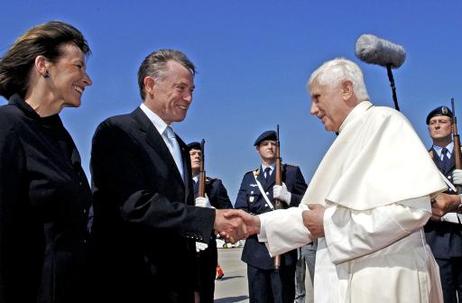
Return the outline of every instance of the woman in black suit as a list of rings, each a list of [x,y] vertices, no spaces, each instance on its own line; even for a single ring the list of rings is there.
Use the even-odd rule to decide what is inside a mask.
[[[8,99],[8,104],[0,107],[0,302],[83,302],[86,257],[88,234],[87,228],[88,212],[91,202],[91,192],[80,162],[79,154],[71,137],[62,124],[59,114],[63,107],[79,107],[84,89],[93,83],[86,72],[86,57],[90,52],[87,42],[79,30],[64,22],[52,21],[32,28],[16,40],[0,61],[0,95]]]

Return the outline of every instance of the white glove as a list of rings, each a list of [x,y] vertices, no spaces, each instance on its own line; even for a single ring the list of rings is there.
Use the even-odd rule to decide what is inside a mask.
[[[207,195],[204,197],[197,197],[195,200],[195,206],[197,207],[201,207],[212,208],[212,207],[208,198]]]
[[[455,169],[452,174],[452,183],[456,185],[462,185],[462,169]]]
[[[204,250],[207,249],[208,246],[209,245],[201,242],[195,242],[196,246],[196,252],[199,252]]]
[[[285,183],[282,183],[282,187],[281,185],[274,185],[273,188],[273,198],[286,202],[288,204],[290,204],[291,198],[291,193],[288,191],[286,186]]]

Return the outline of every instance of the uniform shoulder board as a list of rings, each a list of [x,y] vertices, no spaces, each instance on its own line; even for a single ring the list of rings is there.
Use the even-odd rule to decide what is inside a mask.
[[[260,173],[260,168],[257,168],[253,170],[247,172],[246,174],[250,174],[255,176],[257,177]]]
[[[206,182],[209,183],[210,183],[214,181],[218,179],[216,178],[207,176],[206,178]]]
[[[283,166],[287,167],[296,168],[297,166],[289,164],[284,163]]]

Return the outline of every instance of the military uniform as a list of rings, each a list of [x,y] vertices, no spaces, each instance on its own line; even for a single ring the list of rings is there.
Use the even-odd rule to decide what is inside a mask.
[[[429,220],[425,227],[426,239],[439,266],[444,298],[445,303],[457,302],[455,295],[458,293],[459,298],[462,298],[462,225],[452,223]],[[441,172],[448,180],[452,181],[452,173],[455,168],[454,159],[454,154],[451,145],[451,155],[449,165],[444,163],[434,147],[430,148],[429,152],[435,164]],[[452,114],[446,107],[446,112],[443,114],[443,107],[439,107],[431,112],[427,118],[427,125],[431,117],[438,115],[445,115],[452,118]],[[450,188],[446,193],[455,195],[456,193]]]
[[[218,259],[217,254],[216,237],[214,233],[211,233],[211,238],[206,249],[197,253],[198,275],[197,284],[197,288],[200,294],[200,303],[214,303],[214,298],[215,280],[216,268]],[[217,209],[222,209],[233,208],[232,204],[228,196],[227,191],[220,179],[206,177],[206,193],[212,206]],[[198,182],[194,182],[194,191],[195,197],[197,197],[198,191]]]
[[[273,260],[270,256],[265,244],[258,241],[257,236],[251,236],[246,241],[242,255],[242,260],[248,265],[248,277],[250,302],[293,302],[295,294],[294,286],[295,268],[297,257],[296,249],[281,256],[281,264],[279,272],[275,271]],[[235,207],[246,211],[253,214],[259,214],[271,211],[272,209],[265,200],[257,184],[256,179],[260,182],[266,194],[271,202],[273,201],[273,187],[275,183],[275,175],[274,171],[266,182],[264,178],[262,168],[245,173],[236,200]],[[285,164],[284,163],[282,171],[282,179],[291,195],[290,207],[294,206],[298,206],[307,187],[303,176],[299,167]]]

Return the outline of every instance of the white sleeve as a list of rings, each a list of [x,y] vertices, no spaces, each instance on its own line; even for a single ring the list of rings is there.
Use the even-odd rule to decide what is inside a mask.
[[[424,226],[431,216],[430,200],[428,196],[407,200],[396,203],[378,207],[368,210],[357,211],[338,205],[332,206],[327,208],[324,214],[324,225],[325,237],[330,257],[333,263],[337,264],[362,256],[372,253],[385,247],[408,235]]]
[[[308,229],[304,226],[302,214],[304,210],[303,208],[292,207],[284,210],[277,210],[258,215],[261,223],[260,232],[258,236],[259,241],[265,243],[271,256],[279,255],[309,243],[312,241]]]

